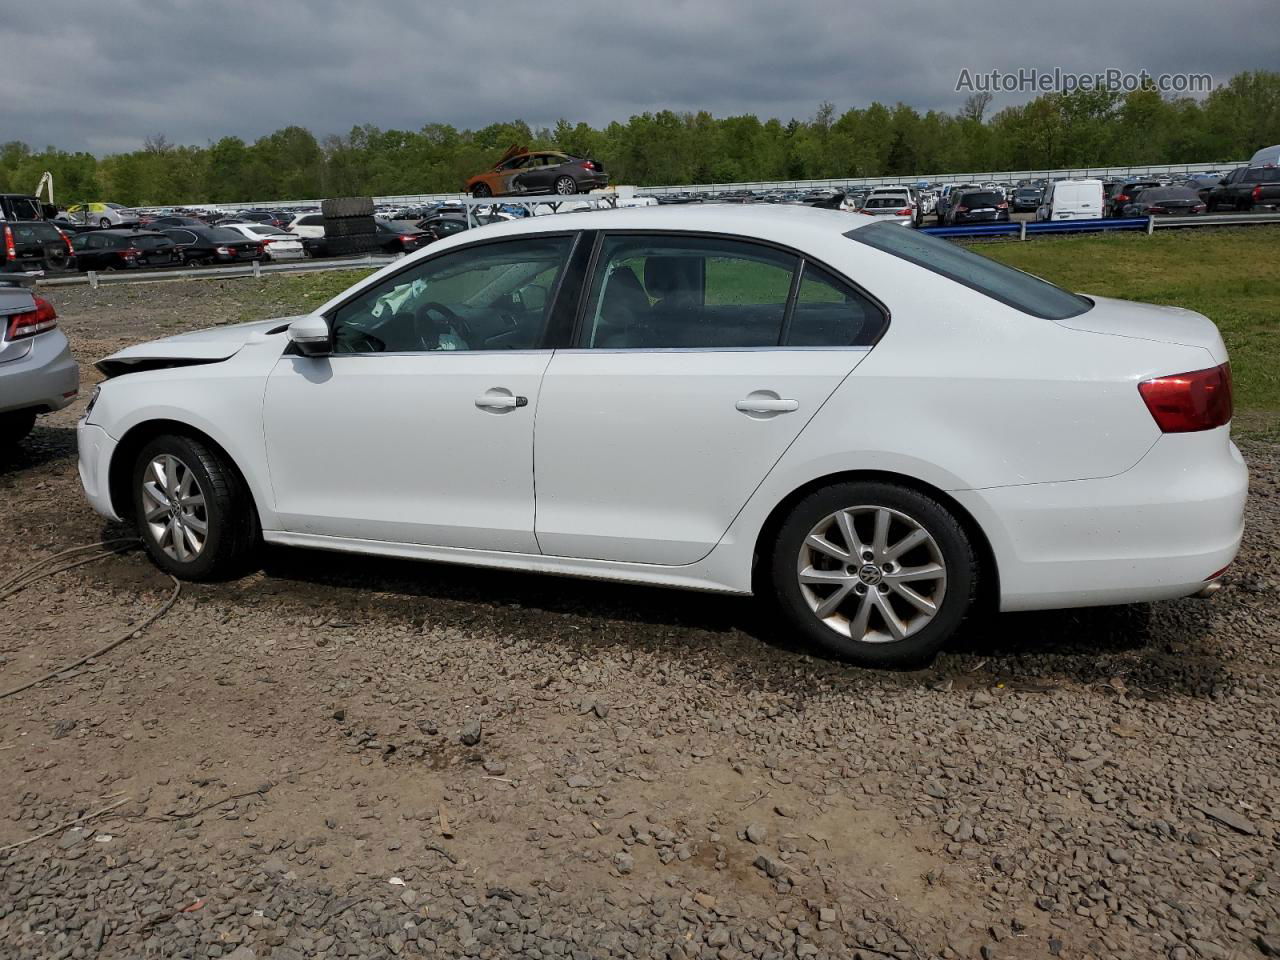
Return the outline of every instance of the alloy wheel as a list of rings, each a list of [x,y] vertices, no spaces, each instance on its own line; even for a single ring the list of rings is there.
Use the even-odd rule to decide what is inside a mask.
[[[205,495],[194,472],[180,459],[170,454],[161,454],[150,461],[142,477],[142,497],[146,527],[158,547],[171,558],[181,563],[193,562],[202,552],[208,537],[209,519]]]
[[[555,190],[558,195],[571,195],[577,192],[575,183],[570,177],[560,177],[555,184]]]
[[[947,579],[946,564],[939,545],[926,528],[905,513],[884,506],[866,505],[845,508],[827,516],[813,527],[803,541],[797,559],[796,573],[802,597],[815,617],[828,628],[859,643],[888,643],[900,641],[919,632],[936,617],[944,599]]]

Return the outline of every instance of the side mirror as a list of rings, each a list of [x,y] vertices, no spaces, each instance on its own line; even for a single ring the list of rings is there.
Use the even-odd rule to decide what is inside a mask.
[[[327,322],[323,316],[316,314],[308,314],[290,323],[287,333],[290,341],[301,355],[308,357],[316,357],[327,356],[332,352],[331,333]]]

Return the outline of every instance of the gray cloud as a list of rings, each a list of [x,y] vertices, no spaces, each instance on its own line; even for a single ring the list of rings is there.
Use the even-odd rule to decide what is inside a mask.
[[[1120,4],[1107,0],[1036,5],[1012,0],[974,0],[962,5],[916,1],[858,5],[837,0],[749,4],[740,0],[663,0],[622,6],[595,0],[481,0],[422,3],[364,0],[170,2],[49,0],[5,11],[5,90],[0,137],[101,153],[137,147],[148,134],[163,133],[173,142],[201,144],[229,133],[249,140],[291,123],[323,135],[361,124],[413,129],[434,121],[472,128],[519,117],[538,127],[562,117],[600,124],[647,110],[709,110],[718,115],[808,117],[824,99],[843,109],[876,101],[955,111],[965,96],[954,89],[960,71],[1018,70],[1204,72],[1221,82],[1244,69],[1274,68],[1280,59],[1274,0],[1240,0],[1208,7],[1197,0]],[[1000,94],[993,108],[1026,100],[1028,95]]]

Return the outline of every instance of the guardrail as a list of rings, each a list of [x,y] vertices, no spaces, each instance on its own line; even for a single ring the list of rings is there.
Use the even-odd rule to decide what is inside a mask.
[[[1280,214],[1268,214],[1201,215],[1184,217],[1115,218],[1034,222],[980,223],[957,226],[920,227],[921,232],[946,238],[1016,236],[1022,241],[1039,234],[1133,231],[1140,230],[1150,234],[1157,229],[1220,226],[1244,226],[1258,224],[1280,224]]]
[[[372,269],[384,266],[404,256],[371,255],[342,259],[304,260],[264,264],[258,261],[242,266],[187,268],[136,272],[132,271],[88,272],[80,275],[37,277],[35,283],[42,287],[88,285],[95,289],[101,284],[113,284],[183,279],[257,277],[267,274],[280,274],[318,272],[332,270]]]

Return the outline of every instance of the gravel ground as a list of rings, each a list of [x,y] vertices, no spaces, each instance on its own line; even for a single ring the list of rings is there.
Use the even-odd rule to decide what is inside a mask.
[[[1213,600],[1058,614],[1002,616],[974,624],[930,669],[908,674],[854,670],[792,645],[749,600],[294,551],[268,551],[263,571],[229,584],[184,586],[175,607],[137,638],[55,681],[0,702],[0,849],[0,890],[0,955],[7,957],[346,957],[739,958],[1118,957],[1220,958],[1280,955],[1280,568],[1280,447],[1246,444],[1254,479],[1245,547],[1226,588]],[[173,586],[134,550],[48,577],[2,603],[0,687],[6,689],[84,656],[164,602]],[[0,562],[7,575],[62,549],[116,535],[82,503],[74,470],[73,408],[46,420],[15,460],[0,466]],[[257,302],[276,314],[294,310],[266,285],[207,281],[105,291],[59,291],[58,306],[81,359],[182,326],[238,319]]]

